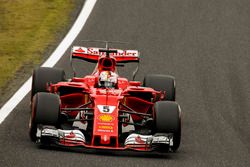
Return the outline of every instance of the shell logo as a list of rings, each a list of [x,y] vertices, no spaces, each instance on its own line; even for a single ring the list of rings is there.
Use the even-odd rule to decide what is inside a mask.
[[[114,120],[113,116],[106,114],[101,115],[99,116],[99,120],[103,121],[104,122],[112,122]]]

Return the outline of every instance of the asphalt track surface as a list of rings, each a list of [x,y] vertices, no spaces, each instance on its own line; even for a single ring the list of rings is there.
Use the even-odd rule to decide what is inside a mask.
[[[156,73],[169,74],[176,77],[177,87],[177,100],[182,107],[183,119],[182,143],[177,153],[163,155],[124,153],[83,153],[60,150],[39,149],[34,143],[30,142],[28,135],[29,104],[30,96],[25,98],[0,126],[0,166],[83,166],[87,167],[104,166],[182,166],[190,167],[199,166],[238,166],[245,167],[250,166],[249,154],[250,146],[250,72],[250,4],[249,0],[162,0],[153,1],[149,0],[99,0],[96,5],[86,25],[74,43],[79,44],[81,39],[95,39],[119,41],[127,41],[134,44],[141,50],[142,58],[140,69],[137,79],[141,81],[146,73]],[[72,76],[68,61],[69,57],[69,50],[56,66],[65,68],[68,76]],[[81,66],[82,71],[79,75],[90,73],[94,65],[85,64]],[[129,75],[125,71],[123,75]]]

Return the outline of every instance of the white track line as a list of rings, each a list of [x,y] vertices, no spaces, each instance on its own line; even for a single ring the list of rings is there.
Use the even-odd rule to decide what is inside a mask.
[[[52,67],[58,62],[65,52],[69,47],[77,36],[84,26],[90,14],[94,7],[97,0],[86,0],[86,1],[77,19],[72,27],[68,33],[59,45],[47,60],[42,66],[43,67]],[[31,86],[32,78],[30,77],[19,89],[2,107],[0,110],[0,125],[5,119],[30,91],[31,90]],[[29,108],[29,106],[26,107]]]

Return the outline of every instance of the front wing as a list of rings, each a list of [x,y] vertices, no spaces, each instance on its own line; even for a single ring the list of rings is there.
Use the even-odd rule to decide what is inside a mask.
[[[126,139],[124,143],[121,143],[119,147],[112,146],[98,145],[93,145],[87,142],[85,137],[83,133],[79,130],[67,130],[57,129],[53,127],[45,126],[44,126],[37,129],[37,143],[44,145],[54,145],[66,147],[74,147],[93,148],[97,149],[118,150],[124,150],[147,151],[159,151],[161,146],[168,146],[166,147],[170,149],[167,151],[171,151],[171,147],[173,146],[173,135],[171,134],[166,134],[162,133],[153,135],[144,135],[133,133],[129,135]]]

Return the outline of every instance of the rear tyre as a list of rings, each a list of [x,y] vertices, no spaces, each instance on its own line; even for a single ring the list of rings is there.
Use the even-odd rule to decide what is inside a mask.
[[[174,151],[176,151],[179,147],[181,139],[181,113],[179,105],[175,102],[167,101],[158,101],[160,102],[156,102],[154,106],[155,114],[155,132],[158,133],[172,133],[173,135],[173,146],[170,148]],[[166,147],[165,149],[163,146],[162,151],[167,152]]]
[[[143,82],[143,86],[146,87],[150,87],[158,91],[164,91],[166,92],[166,96],[163,100],[171,101],[175,101],[175,96],[176,92],[175,87],[175,80],[173,76],[167,75],[153,74],[149,74],[151,75],[146,75]]]
[[[37,126],[40,124],[44,125],[48,125],[57,126],[59,122],[60,106],[60,101],[59,96],[51,93],[38,92],[33,98],[32,106],[32,110],[29,125],[29,134],[32,141],[36,141],[37,137],[36,138]]]
[[[38,92],[47,92],[46,87],[47,87],[47,83],[54,83],[54,84],[61,81],[65,81],[65,74],[64,70],[56,68],[40,67],[33,71],[32,82],[31,99],[32,99],[34,95]]]

